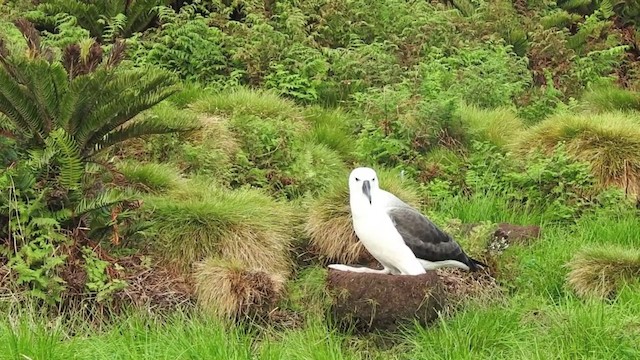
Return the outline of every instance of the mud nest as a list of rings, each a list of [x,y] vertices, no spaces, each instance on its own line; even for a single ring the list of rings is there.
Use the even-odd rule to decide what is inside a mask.
[[[393,331],[404,325],[410,325],[414,321],[426,325],[435,320],[445,304],[445,288],[438,275],[434,272],[416,276],[400,276],[364,273],[359,273],[328,270],[327,287],[334,299],[331,309],[332,316],[338,327],[342,329],[351,328],[359,332],[367,332],[376,330]]]

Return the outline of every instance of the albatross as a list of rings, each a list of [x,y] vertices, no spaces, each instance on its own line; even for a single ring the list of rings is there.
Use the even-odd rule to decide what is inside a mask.
[[[346,271],[401,275],[417,275],[442,267],[455,267],[470,271],[476,271],[487,265],[468,256],[456,241],[418,211],[391,193],[380,188],[376,172],[372,168],[362,167],[352,170],[349,180],[350,206],[354,230],[359,239],[370,254],[382,264],[383,269],[379,270],[363,267],[353,267],[341,264],[330,264],[329,268]]]

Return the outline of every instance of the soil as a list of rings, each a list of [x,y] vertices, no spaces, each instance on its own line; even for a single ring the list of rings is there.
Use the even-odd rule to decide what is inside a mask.
[[[438,317],[438,312],[444,308],[445,302],[445,290],[442,282],[435,272],[414,276],[403,276],[348,272],[338,271],[330,269],[328,273],[327,284],[328,291],[332,294],[333,302],[331,309],[333,319],[340,328],[344,329],[351,328],[359,332],[366,332],[378,330],[392,331],[403,325],[411,324],[414,320],[423,325],[427,325]]]

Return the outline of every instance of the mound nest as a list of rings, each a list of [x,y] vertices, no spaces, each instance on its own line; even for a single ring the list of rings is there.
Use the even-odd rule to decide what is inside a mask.
[[[225,263],[215,258],[210,258],[196,264],[194,275],[196,283],[196,293],[200,307],[218,317],[237,320],[248,318],[267,318],[271,312],[275,310],[275,305],[282,297],[284,291],[285,277],[279,274],[270,273],[261,268],[253,269],[236,264]]]
[[[395,330],[404,325],[410,325],[414,320],[423,325],[427,325],[438,317],[438,313],[444,308],[445,300],[445,287],[435,272],[429,272],[423,275],[413,276],[399,276],[348,272],[329,270],[327,282],[328,291],[332,294],[334,300],[331,309],[333,317],[339,327],[344,329],[349,328],[362,332],[377,330]]]

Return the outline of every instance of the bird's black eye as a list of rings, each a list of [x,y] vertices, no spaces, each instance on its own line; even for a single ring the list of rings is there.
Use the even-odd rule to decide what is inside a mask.
[[[376,179],[374,178],[372,180],[374,183]]]
[[[356,177],[355,180],[359,182],[360,180],[360,179]]]

